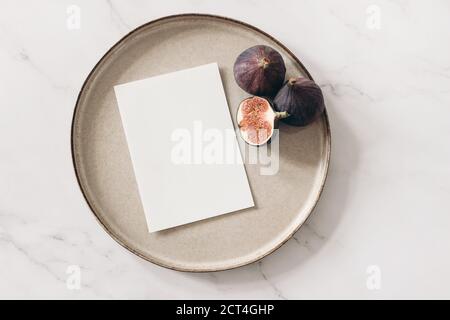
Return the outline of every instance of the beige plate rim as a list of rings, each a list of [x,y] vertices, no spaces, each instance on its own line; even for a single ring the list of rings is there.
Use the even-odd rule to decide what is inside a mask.
[[[87,195],[83,188],[79,171],[75,157],[75,125],[81,97],[89,81],[96,70],[112,51],[130,37],[137,33],[142,29],[159,22],[172,19],[189,18],[207,18],[230,22],[238,24],[257,32],[267,37],[285,50],[295,62],[299,64],[309,78],[313,79],[308,71],[297,57],[284,45],[272,36],[256,27],[247,23],[234,19],[218,15],[198,13],[185,13],[165,16],[148,22],[136,28],[125,35],[109,49],[95,65],[89,73],[84,82],[78,94],[72,118],[71,133],[71,149],[72,161],[78,185],[82,193],[84,198],[97,221],[108,234],[119,244],[129,251],[143,259],[159,266],[169,269],[178,271],[199,273],[231,270],[243,266],[248,265],[260,260],[278,249],[290,239],[300,228],[309,217],[315,208],[322,193],[328,174],[331,150],[331,133],[327,110],[325,109],[323,114],[326,125],[326,134],[327,140],[325,165],[324,169],[325,173],[322,180],[320,189],[314,202],[314,204],[303,222],[299,223],[295,230],[271,249],[259,256],[251,260],[228,267],[207,270],[203,269],[201,270],[181,268],[169,265],[145,255],[141,254],[111,231],[96,212]]]

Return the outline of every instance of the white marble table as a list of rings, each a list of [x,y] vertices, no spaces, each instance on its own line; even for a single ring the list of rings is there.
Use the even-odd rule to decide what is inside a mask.
[[[56,1],[1,1],[0,23],[0,298],[281,298],[450,298],[450,37],[450,3],[444,0],[432,2],[399,0],[347,1],[205,1],[201,0],[175,1],[163,5],[161,1],[90,0]],[[324,90],[331,121],[333,141],[331,168],[324,193],[309,222],[283,247],[259,263],[227,272],[204,274],[179,273],[158,267],[136,257],[121,247],[104,232],[95,220],[81,194],[75,179],[70,152],[70,129],[72,112],[78,91],[89,71],[106,50],[130,30],[150,20],[166,15],[185,12],[202,12],[228,16],[254,24],[278,38],[298,55]],[[70,279],[78,270],[72,265],[79,266],[81,274],[80,289]],[[73,16],[80,9],[80,25]]]

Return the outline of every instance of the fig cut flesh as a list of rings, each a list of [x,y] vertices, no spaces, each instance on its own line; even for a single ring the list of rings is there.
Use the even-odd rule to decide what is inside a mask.
[[[251,145],[258,146],[262,145],[268,142],[274,133],[274,127],[277,120],[288,116],[287,112],[275,112],[267,99],[255,96],[246,99],[241,102],[238,108],[237,117],[237,121],[241,137],[246,142]]]

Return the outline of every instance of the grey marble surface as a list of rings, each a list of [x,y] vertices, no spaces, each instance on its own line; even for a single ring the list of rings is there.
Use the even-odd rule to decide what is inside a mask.
[[[266,298],[285,299],[310,298],[450,298],[450,203],[450,43],[450,5],[448,1],[312,1],[270,1],[126,1],[122,0],[26,1],[1,0],[0,23],[0,298]],[[287,45],[304,63],[324,91],[331,122],[333,142],[330,172],[322,198],[307,224],[283,247],[258,263],[226,272],[199,274],[178,273],[155,266],[136,257],[119,246],[98,225],[79,191],[72,166],[70,150],[70,124],[76,96],[87,74],[105,51],[130,30],[150,20],[166,15],[186,12],[212,13],[240,19],[263,29]],[[71,285],[72,266],[79,266],[80,287]],[[78,9],[80,13],[79,25],[73,18]]]

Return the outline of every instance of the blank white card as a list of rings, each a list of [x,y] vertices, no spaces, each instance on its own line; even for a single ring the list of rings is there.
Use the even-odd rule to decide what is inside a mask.
[[[245,170],[242,161],[236,161],[241,157],[223,87],[217,63],[205,65],[115,86],[115,92],[124,128],[149,231],[154,232],[254,206],[253,200]]]

